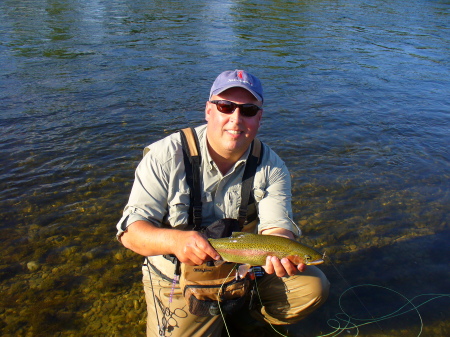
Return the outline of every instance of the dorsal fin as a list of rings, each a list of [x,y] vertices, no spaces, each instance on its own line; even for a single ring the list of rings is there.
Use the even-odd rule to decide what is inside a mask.
[[[240,232],[233,232],[231,235],[231,237],[236,237],[245,236],[249,234],[250,233]]]

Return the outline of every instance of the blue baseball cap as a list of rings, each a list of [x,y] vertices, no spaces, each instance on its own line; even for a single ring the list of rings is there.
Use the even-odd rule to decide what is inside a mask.
[[[260,101],[263,102],[263,90],[261,82],[258,78],[247,72],[243,70],[235,70],[233,71],[225,71],[220,74],[215,80],[211,88],[210,93],[210,98],[214,95],[218,95],[228,89],[235,87],[240,87],[245,89],[248,91]]]

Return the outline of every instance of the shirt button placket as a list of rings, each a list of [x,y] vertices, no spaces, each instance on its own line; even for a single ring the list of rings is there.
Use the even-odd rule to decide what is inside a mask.
[[[220,214],[222,215],[224,211],[223,207],[224,203],[223,197],[224,197],[222,192],[223,186],[223,180],[220,180],[217,185],[217,187],[215,195],[215,204],[217,209],[216,210],[216,214]]]

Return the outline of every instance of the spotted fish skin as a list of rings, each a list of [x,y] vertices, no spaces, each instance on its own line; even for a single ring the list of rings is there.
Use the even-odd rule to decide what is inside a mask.
[[[296,265],[303,263],[307,265],[316,265],[324,262],[323,255],[312,248],[293,240],[283,237],[271,235],[263,235],[239,232],[234,232],[231,237],[216,239],[209,239],[210,243],[213,247],[221,256],[224,261],[250,265],[251,266],[261,266],[265,265],[267,256],[275,256],[280,259],[287,258]]]

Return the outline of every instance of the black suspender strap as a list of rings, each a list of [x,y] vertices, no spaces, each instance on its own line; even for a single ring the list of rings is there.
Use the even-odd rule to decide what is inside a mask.
[[[242,181],[241,194],[241,204],[239,209],[238,222],[241,230],[247,220],[247,211],[253,185],[254,178],[257,168],[261,161],[263,152],[262,149],[262,144],[259,139],[255,138],[251,145],[250,153],[246,163]]]
[[[194,230],[199,230],[201,225],[202,219],[201,183],[200,176],[201,154],[197,134],[193,128],[186,128],[181,130],[180,134],[182,143],[187,183],[190,189],[190,197],[189,224]]]

